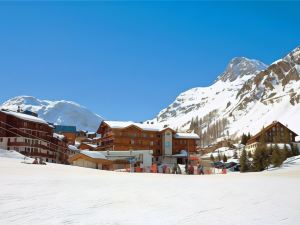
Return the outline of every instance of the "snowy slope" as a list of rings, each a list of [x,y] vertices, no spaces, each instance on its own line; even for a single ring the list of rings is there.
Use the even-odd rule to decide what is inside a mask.
[[[300,48],[296,48],[284,58],[279,60],[268,66],[256,60],[252,60],[242,57],[233,59],[228,65],[224,73],[219,76],[214,84],[208,87],[200,87],[191,89],[179,95],[174,102],[165,109],[162,110],[151,122],[158,123],[167,124],[176,129],[183,130],[193,129],[202,134],[207,131],[209,126],[221,119],[226,119],[226,127],[222,131],[223,136],[228,135],[234,138],[239,137],[243,133],[249,132],[253,134],[257,132],[263,127],[275,120],[279,120],[300,134],[300,101],[300,82],[299,78],[300,70]],[[203,123],[196,128],[190,124],[199,120]],[[215,136],[211,139],[212,142],[221,136]]]
[[[25,156],[22,154],[14,150],[6,150],[0,149],[0,157],[9,158],[21,160],[25,161],[24,160],[31,162],[34,160],[30,158]]]
[[[19,105],[22,110],[30,110],[34,112],[38,113],[39,117],[47,121],[55,124],[64,125],[75,125],[79,129],[87,130],[92,131],[96,131],[102,119],[99,115],[93,113],[84,107],[74,102],[62,100],[61,101],[57,101],[41,100],[31,96],[18,96],[7,101],[3,103],[0,107],[5,108],[3,109],[17,110]]]
[[[299,210],[300,194],[300,160],[294,162],[287,167],[273,171],[266,171],[259,173],[232,173],[225,175],[190,176],[165,174],[135,174],[104,171],[49,163],[45,166],[20,163],[21,160],[5,158],[0,158],[0,224],[7,225],[20,224],[24,225],[77,224],[98,224],[139,225],[155,224],[162,225],[200,225],[204,224],[223,225],[239,224],[246,225],[293,225],[300,224]]]

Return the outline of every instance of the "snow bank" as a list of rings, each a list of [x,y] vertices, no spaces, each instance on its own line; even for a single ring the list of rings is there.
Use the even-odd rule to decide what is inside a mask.
[[[27,157],[24,155],[14,150],[6,150],[0,149],[0,157],[13,159],[16,160],[21,161],[19,160],[25,161],[30,163],[34,160],[31,158]]]

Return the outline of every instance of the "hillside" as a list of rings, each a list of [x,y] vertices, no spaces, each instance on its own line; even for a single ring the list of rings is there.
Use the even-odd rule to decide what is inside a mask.
[[[6,101],[0,107],[1,108],[13,110],[17,110],[19,105],[22,110],[29,110],[38,113],[39,117],[49,122],[60,125],[71,125],[75,126],[79,129],[91,131],[96,131],[100,123],[103,119],[98,115],[90,111],[84,107],[74,102],[65,100],[57,101],[41,100],[31,96],[19,96]]]
[[[176,129],[186,131],[196,131],[201,137],[203,146],[212,143],[221,137],[226,137],[237,138],[243,133],[249,132],[254,134],[274,120],[278,120],[287,125],[296,132],[300,133],[300,93],[300,48],[296,48],[286,56],[268,66],[258,61],[241,57],[231,60],[223,74],[218,77],[215,83],[208,87],[202,87],[194,88],[182,93],[176,98],[174,102],[160,112],[151,122],[157,123],[166,124]]]

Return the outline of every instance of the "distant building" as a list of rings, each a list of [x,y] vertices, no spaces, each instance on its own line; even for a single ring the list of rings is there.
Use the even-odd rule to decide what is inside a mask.
[[[63,137],[59,137],[55,135],[54,131],[54,127],[50,125],[42,119],[35,116],[33,116],[29,113],[8,111],[6,110],[0,110],[0,148],[10,150],[15,150],[27,156],[41,158],[46,162],[63,163],[68,163],[67,159],[69,152],[67,146],[67,141]]]
[[[97,145],[95,145],[90,142],[81,142],[78,147],[78,149],[83,150],[95,150],[97,147]]]
[[[152,156],[153,150],[146,150],[124,151],[103,151],[101,152],[97,151],[93,151],[83,150],[69,158],[69,162],[73,165],[78,166],[90,168],[106,170],[124,170],[124,169],[129,171],[130,167],[130,164],[134,165],[138,166],[142,171],[146,172],[150,172],[152,164]]]
[[[89,151],[80,151],[80,152],[74,155],[69,158],[69,161],[71,165],[89,168],[105,170],[111,170],[113,162],[107,159],[101,152]]]
[[[55,133],[61,134],[65,136],[68,142],[68,144],[73,145],[75,144],[76,137],[77,135],[76,126],[59,125],[54,125],[54,129]]]
[[[249,139],[245,147],[246,151],[250,151],[253,153],[256,149],[261,140],[265,140],[263,141],[268,144],[273,143],[279,143],[290,144],[295,142],[295,139],[298,134],[288,128],[288,127],[277,121],[274,121],[273,123],[264,128],[258,133]]]
[[[96,150],[99,151],[112,151],[145,150],[153,150],[154,162],[177,163],[175,162],[182,163],[186,160],[187,156],[182,155],[182,157],[179,155],[184,149],[188,154],[195,153],[199,139],[199,135],[192,133],[179,133],[168,127],[163,127],[152,124],[146,124],[130,122],[110,121],[102,121],[97,131],[97,133],[101,135],[100,141]]]

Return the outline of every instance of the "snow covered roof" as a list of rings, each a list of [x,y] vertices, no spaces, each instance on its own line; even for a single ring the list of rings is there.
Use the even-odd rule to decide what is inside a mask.
[[[65,136],[60,134],[54,133],[53,132],[53,137],[59,139],[59,140],[63,140],[65,137]]]
[[[17,112],[9,111],[2,110],[0,111],[6,114],[11,115],[23,120],[39,123],[46,124],[48,125],[48,123],[44,120],[40,118],[33,116]]]
[[[173,157],[178,158],[184,157],[187,157],[188,155],[186,150],[181,150],[179,154],[175,154],[171,156]]]
[[[69,150],[75,151],[79,152],[80,151],[76,146],[72,145],[68,145]]]
[[[163,127],[163,126],[155,124],[149,124],[137,123],[130,121],[102,121],[112,128],[119,129],[127,128],[127,127],[131,126],[135,126],[143,130],[152,131],[160,131],[165,129],[167,129]]]
[[[81,150],[80,153],[87,156],[91,158],[98,159],[106,159],[105,155],[103,153],[95,151]]]
[[[83,142],[81,143],[89,146],[91,147],[94,148],[98,147],[97,146],[97,145]]]
[[[200,139],[200,138],[197,134],[193,133],[176,133],[174,136],[175,138],[180,139]]]

